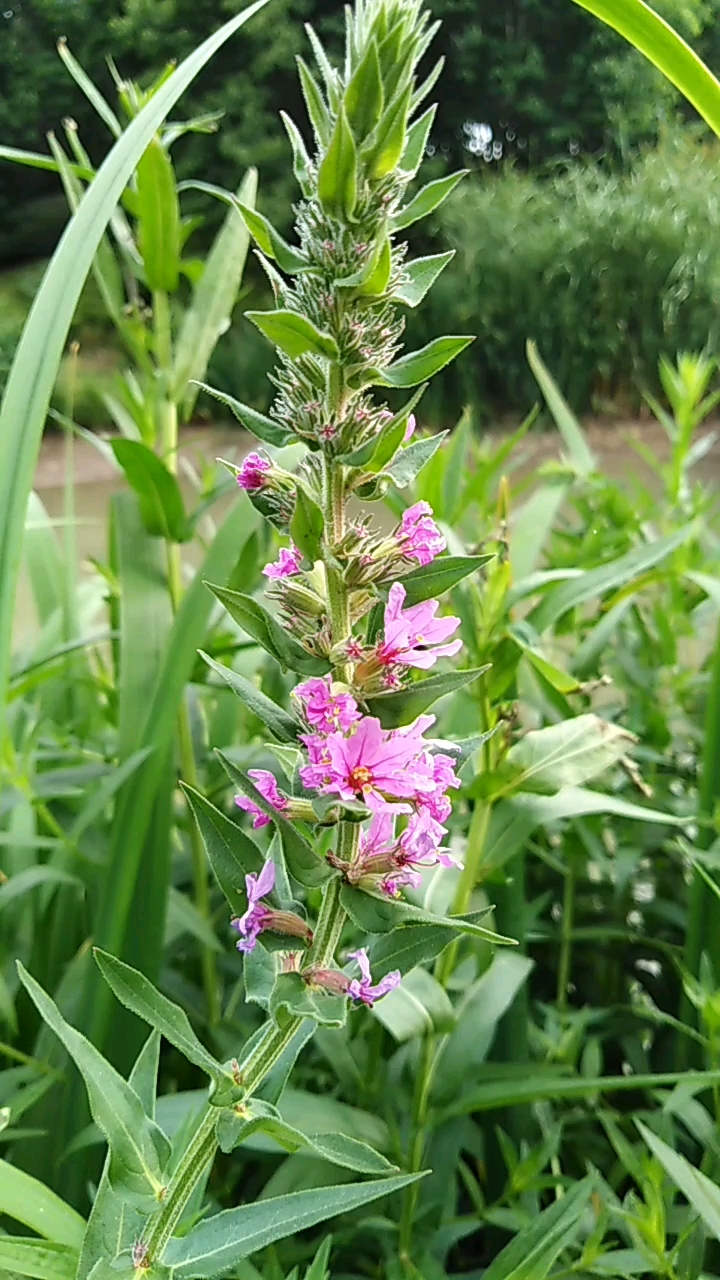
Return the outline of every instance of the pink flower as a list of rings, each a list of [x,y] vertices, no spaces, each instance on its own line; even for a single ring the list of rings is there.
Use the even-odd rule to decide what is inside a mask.
[[[310,753],[311,765],[300,769],[303,785],[319,788],[326,793],[335,793],[345,800],[360,798],[372,809],[384,808],[381,792],[396,797],[409,797],[425,790],[434,790],[431,759],[427,749],[429,744],[421,737],[425,728],[434,722],[434,716],[422,716],[413,725],[392,731],[383,730],[378,718],[362,717],[349,737],[335,731],[319,743],[310,735],[304,739]]]
[[[262,571],[263,575],[271,579],[280,579],[294,575],[301,571],[302,554],[293,544],[291,547],[280,549],[277,562],[268,563]]]
[[[401,981],[402,974],[397,970],[388,973],[376,986],[372,986],[372,981],[368,956],[366,949],[362,948],[350,954],[350,958],[357,960],[361,975],[361,979],[351,979],[347,988],[348,995],[354,1000],[366,1004],[369,1008],[378,1000],[398,986]]]
[[[233,920],[232,925],[242,936],[237,945],[237,949],[247,954],[253,950],[260,934],[272,915],[271,910],[260,900],[273,891],[275,883],[275,867],[273,861],[267,861],[258,876],[252,873],[245,876],[248,901],[248,908],[241,918]]]
[[[338,730],[345,732],[361,717],[355,699],[348,693],[333,693],[331,678],[314,677],[297,686],[293,693],[304,703],[305,717],[310,725],[321,733],[328,733]]]
[[[407,444],[412,437],[416,429],[416,419],[414,414],[410,414],[408,418],[406,428],[403,439],[403,444]]]
[[[400,527],[396,535],[404,558],[417,560],[420,565],[427,565],[446,548],[446,541],[432,518],[432,509],[427,502],[421,501],[408,508],[403,514]]]
[[[390,809],[383,809],[373,814],[368,828],[362,831],[359,852],[359,861],[364,871],[372,875],[374,861],[384,869],[391,865],[397,846],[395,835],[395,815]]]
[[[248,775],[254,782],[257,789],[266,801],[278,811],[282,811],[288,807],[288,799],[279,791],[276,779],[273,774],[265,770],[249,770]],[[235,802],[239,808],[253,816],[253,828],[259,828],[270,823],[270,819],[253,800],[241,795],[235,796]]]
[[[422,669],[433,667],[438,658],[453,655],[463,646],[460,638],[445,644],[448,637],[461,625],[458,617],[447,617],[436,619],[435,615],[439,606],[438,600],[429,600],[406,609],[402,608],[406,595],[406,589],[398,581],[391,586],[384,614],[384,639],[377,649],[377,656],[383,664],[397,663]]]
[[[255,451],[246,456],[236,477],[238,485],[246,491],[253,491],[264,487],[266,480],[266,473],[272,469],[272,464]]]
[[[435,820],[440,823],[444,822],[449,815],[452,808],[450,798],[445,794],[449,788],[457,788],[461,786],[461,781],[454,771],[454,762],[451,757],[442,753],[437,753],[432,758],[432,768],[433,786],[426,789],[416,797],[417,807],[426,809]]]

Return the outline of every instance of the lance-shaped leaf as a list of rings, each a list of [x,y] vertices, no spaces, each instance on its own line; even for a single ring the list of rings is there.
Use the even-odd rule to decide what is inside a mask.
[[[433,927],[453,928],[458,933],[466,933],[497,945],[516,945],[515,940],[499,934],[482,926],[479,922],[491,912],[491,908],[465,915],[451,916],[440,916],[408,902],[387,899],[344,884],[341,890],[341,900],[344,908],[358,926],[365,932],[375,934],[385,933],[417,923],[427,924]]]
[[[327,863],[314,851],[297,826],[289,821],[269,804],[253,784],[250,778],[231,761],[223,752],[218,750],[216,753],[231,780],[272,820],[280,836],[289,871],[294,878],[306,886],[316,886],[323,883],[331,873]]]
[[[451,589],[466,577],[474,573],[494,557],[490,555],[466,556],[450,556],[442,555],[427,565],[419,567],[400,580],[406,591],[405,607],[409,607],[440,595]]]
[[[198,792],[186,783],[181,783],[182,788],[198,826],[209,862],[234,916],[241,916],[247,908],[245,877],[251,873],[257,874],[264,866],[264,857],[258,846],[230,819]]]
[[[377,938],[371,943],[368,949],[373,979],[379,981],[393,970],[398,970],[403,974],[435,958],[451,942],[458,937],[455,927],[418,923],[409,924]]]
[[[383,236],[375,265],[358,287],[358,292],[361,296],[374,297],[380,297],[385,293],[390,279],[392,268],[392,249],[389,237]]]
[[[151,142],[139,162],[136,170],[137,188],[138,243],[142,256],[148,287],[154,291],[173,292],[178,288],[180,260],[180,216],[176,183],[171,159],[156,137]]]
[[[710,1232],[716,1240],[720,1240],[720,1188],[709,1178],[694,1166],[683,1156],[674,1150],[640,1121],[636,1120],[637,1127],[655,1157],[660,1163],[668,1176],[700,1216]]]
[[[385,177],[397,167],[405,148],[407,133],[407,123],[413,89],[409,85],[401,94],[397,95],[384,112],[368,145],[368,154],[366,160],[368,177],[373,181],[377,181]]]
[[[272,343],[291,358],[295,359],[305,354],[336,360],[339,354],[337,344],[332,336],[319,330],[313,323],[304,316],[286,309],[266,311],[249,311],[244,313],[268,339]]]
[[[281,447],[293,441],[296,437],[274,420],[243,404],[230,395],[216,389],[201,381],[197,381],[195,385],[227,407],[244,427],[262,441],[268,444]]]
[[[373,1007],[373,1015],[390,1033],[397,1042],[401,1043],[416,1037],[429,1034],[443,1035],[451,1030],[455,1022],[455,1013],[448,994],[438,981],[425,968],[419,967],[405,974],[402,982]]]
[[[276,620],[261,604],[248,595],[208,583],[209,588],[225,607],[232,618],[251,636],[276,659],[283,669],[291,669],[305,675],[323,675],[331,668],[327,660],[308,653]]]
[[[190,1061],[215,1081],[224,1080],[227,1075],[220,1063],[206,1050],[196,1035],[184,1010],[163,995],[144,975],[118,959],[96,948],[94,952],[95,959],[103,975],[119,1001],[155,1029]]]
[[[480,668],[446,672],[416,682],[402,690],[373,696],[366,699],[369,713],[379,718],[383,728],[390,729],[410,723],[431,706],[438,698],[455,691],[472,682],[489,669],[489,664]]]
[[[0,1159],[0,1213],[22,1224],[46,1238],[76,1249],[81,1246],[86,1225],[80,1214],[42,1183],[15,1166]]]
[[[408,204],[392,217],[392,227],[394,231],[405,229],[418,220],[428,215],[441,205],[457,185],[469,171],[461,170],[445,177],[431,182],[422,188]]]
[[[371,133],[381,118],[383,107],[383,90],[381,72],[376,42],[372,38],[368,44],[365,54],[357,67],[345,91],[344,103],[348,121],[356,139],[361,142]]]
[[[280,235],[266,217],[238,200],[238,208],[249,230],[263,253],[275,260],[282,271],[291,274],[306,270],[309,265],[308,260],[302,252],[289,245]]]
[[[118,438],[111,442],[115,457],[125,473],[128,482],[138,497],[143,523],[149,534],[178,542],[186,541],[192,535],[192,528],[185,513],[183,499],[177,479],[149,447],[139,441]]]
[[[292,540],[306,559],[313,563],[321,557],[324,520],[322,509],[310,495],[302,484],[298,483],[296,489],[296,503],[289,527]]]
[[[254,1204],[227,1210],[197,1224],[182,1238],[172,1238],[163,1259],[173,1270],[174,1280],[205,1280],[227,1272],[244,1258],[278,1240],[342,1213],[353,1211],[377,1199],[392,1195],[424,1175],[409,1174],[357,1184],[323,1187],[259,1201]]]
[[[23,1238],[4,1235],[0,1239],[0,1268],[3,1273],[10,1273],[14,1276],[34,1277],[38,1280],[75,1280],[78,1261],[78,1252],[69,1246],[62,1244],[30,1238]]]
[[[386,472],[392,479],[397,488],[404,488],[413,482],[416,477],[437,451],[447,435],[447,430],[433,436],[423,438],[413,442],[399,452]]]
[[[589,1176],[576,1184],[558,1200],[533,1218],[497,1256],[484,1274],[484,1280],[537,1280],[544,1280],[551,1272],[558,1257],[576,1239],[583,1227],[583,1212],[596,1188],[595,1178]]]
[[[415,175],[422,162],[437,108],[437,104],[433,104],[408,129],[405,147],[400,162],[400,168],[411,176]]]
[[[293,169],[295,177],[304,195],[308,197],[312,194],[311,179],[311,162],[303,138],[294,122],[283,110],[279,112],[289,138],[293,152]]]
[[[318,198],[323,209],[328,216],[341,221],[348,221],[352,216],[357,200],[357,156],[355,144],[344,106],[340,105],[331,140],[318,172]]]
[[[417,307],[424,298],[441,273],[454,256],[455,251],[451,250],[444,253],[414,260],[404,266],[405,277],[400,285],[394,291],[393,298],[398,301],[412,308]]]
[[[23,985],[44,1020],[62,1042],[83,1076],[93,1118],[107,1140],[110,1148],[109,1180],[115,1189],[122,1192],[131,1203],[150,1211],[157,1206],[163,1188],[162,1169],[169,1154],[169,1145],[163,1133],[146,1115],[138,1095],[88,1040],[65,1021],[54,1002],[18,961],[18,974]]]
[[[222,1135],[219,1127],[220,1144],[223,1151],[228,1151],[255,1132],[265,1133],[287,1151],[292,1153],[304,1148],[328,1160],[332,1163],[371,1176],[389,1175],[398,1171],[387,1159],[365,1143],[344,1134],[328,1133],[314,1134],[305,1132],[287,1123],[274,1106],[259,1100],[252,1101],[249,1118],[244,1120],[231,1116]]]
[[[427,384],[423,384],[402,408],[387,421],[381,431],[357,449],[340,457],[339,461],[353,467],[361,467],[374,473],[380,471],[394,456],[398,445],[391,449],[391,443],[399,439],[398,443],[402,442],[409,418],[427,388]]]
[[[504,761],[510,773],[510,783],[507,789],[529,791],[536,790],[557,791],[564,787],[578,787],[599,774],[625,756],[637,739],[619,726],[590,713],[537,730],[532,730],[512,746]]]
[[[473,336],[449,335],[435,339],[419,350],[407,354],[385,368],[374,380],[380,385],[402,388],[408,388],[429,380],[456,357],[474,340]]]
[[[276,979],[269,1005],[270,1014],[280,1026],[284,1026],[289,1017],[312,1018],[318,1025],[337,1027],[344,1025],[347,1015],[347,1001],[345,997],[331,994],[323,990],[310,988],[299,973],[280,973]]]
[[[329,114],[321,92],[315,80],[303,59],[298,56],[297,61],[302,91],[317,143],[322,149],[328,146],[331,134],[331,124]]]
[[[269,698],[251,682],[231,669],[217,662],[200,649],[199,654],[209,667],[219,675],[252,713],[259,718],[281,743],[295,744],[301,729],[299,722]]]

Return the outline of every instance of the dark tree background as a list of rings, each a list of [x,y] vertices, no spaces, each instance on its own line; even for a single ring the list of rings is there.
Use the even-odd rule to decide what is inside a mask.
[[[434,48],[446,57],[436,135],[436,164],[487,166],[508,159],[537,168],[576,155],[604,156],[616,164],[639,142],[653,137],[664,115],[675,110],[674,99],[657,74],[613,33],[566,0],[434,0],[433,11],[444,22]],[[115,92],[104,58],[111,54],[123,75],[147,81],[170,58],[181,59],[205,36],[245,4],[240,0],[0,0],[0,67],[0,143],[45,151],[45,131],[60,128],[64,115],[76,118],[88,150],[98,162],[108,149],[110,137],[64,69],[54,47],[59,36],[66,36],[72,51],[113,101]],[[281,221],[291,198],[287,146],[277,113],[281,105],[302,120],[294,59],[307,45],[302,23],[310,20],[326,36],[340,35],[343,8],[337,0],[272,0],[247,29],[223,48],[183,100],[182,114],[221,108],[225,114],[217,135],[184,138],[175,154],[181,171],[231,185],[250,162],[259,166],[263,206]],[[41,255],[51,249],[67,215],[54,175],[0,165],[0,262]],[[665,11],[713,55],[715,0],[665,0]]]

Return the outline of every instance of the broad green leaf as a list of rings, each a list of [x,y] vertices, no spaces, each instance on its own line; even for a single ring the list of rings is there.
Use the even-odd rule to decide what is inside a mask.
[[[317,185],[317,195],[324,212],[331,218],[345,222],[351,219],[357,200],[357,156],[355,144],[344,106],[340,106],[328,148],[319,167]]]
[[[378,981],[397,968],[404,974],[434,958],[451,942],[457,937],[457,929],[453,926],[422,924],[409,924],[373,940],[369,948],[369,954],[373,979]]]
[[[341,1213],[350,1212],[379,1198],[393,1194],[424,1175],[410,1174],[358,1184],[325,1187],[260,1201],[252,1205],[227,1210],[196,1225],[182,1239],[172,1238],[163,1259],[173,1270],[174,1280],[202,1280],[226,1272],[242,1259],[274,1242],[296,1232],[304,1230]]]
[[[559,1199],[533,1218],[530,1224],[521,1230],[511,1242],[496,1257],[484,1273],[483,1280],[545,1280],[559,1256],[578,1236],[583,1224],[583,1213],[595,1188],[595,1179],[591,1176],[577,1183]]]
[[[308,653],[275,619],[260,603],[249,596],[208,582],[207,586],[225,607],[232,618],[237,623],[277,660],[283,669],[292,669],[304,675],[322,675],[331,668],[327,660]]]
[[[687,819],[624,800],[619,797],[578,787],[565,787],[555,795],[517,794],[494,805],[482,862],[483,876],[502,866],[522,848],[533,831],[538,827],[564,818],[586,816],[593,814],[610,814],[630,819],[666,825],[683,825]]]
[[[183,417],[187,419],[194,408],[199,389],[198,382],[204,378],[212,354],[218,341],[229,326],[240,288],[247,255],[249,236],[243,220],[235,208],[230,208],[209,252],[202,275],[194,288],[191,303],[185,310],[174,349],[173,384],[173,397],[181,403]],[[238,201],[250,208],[254,205],[257,189],[257,170],[249,168],[237,192]]]
[[[422,438],[412,442],[398,453],[387,471],[397,488],[404,488],[413,482],[423,468],[435,454],[447,435],[446,430],[433,436]]]
[[[259,872],[265,862],[261,850],[239,827],[198,792],[184,782],[182,788],[199,829],[209,862],[234,915],[241,916],[247,908],[247,898],[245,880],[247,874]]]
[[[404,172],[414,176],[421,164],[424,157],[427,142],[437,109],[437,104],[433,104],[409,128],[407,134],[405,148],[400,161],[400,167]]]
[[[474,573],[487,563],[493,559],[493,555],[463,556],[442,555],[427,565],[418,567],[400,580],[406,591],[405,607],[409,607],[441,595],[455,586],[467,576]]]
[[[337,345],[333,337],[323,332],[304,316],[292,311],[280,309],[272,311],[245,311],[245,316],[255,324],[269,341],[292,359],[296,359],[304,354],[309,354],[333,360],[337,360],[339,353]]]
[[[549,372],[540,357],[535,343],[528,341],[526,347],[528,361],[554,419],[568,452],[569,457],[579,476],[585,477],[593,473],[597,465],[595,457],[588,445],[581,426],[557,387]]]
[[[719,137],[720,135],[720,85],[709,69],[668,23],[641,0],[574,0],[582,7],[611,26],[646,56],[683,93]]]
[[[453,1007],[445,989],[432,975],[422,968],[415,968],[405,975],[400,985],[386,995],[373,1007],[373,1015],[390,1033],[397,1042],[402,1043],[417,1036],[447,1033],[452,1028],[455,1018]]]
[[[81,1216],[46,1186],[20,1169],[0,1159],[0,1213],[23,1224],[46,1239],[76,1250],[81,1246],[86,1224]]]
[[[196,383],[198,388],[228,407],[241,424],[249,431],[264,442],[281,448],[295,439],[294,435],[272,419],[241,403],[232,396],[211,387],[202,381]]]
[[[585,1098],[593,1098],[597,1095],[633,1090],[649,1091],[682,1083],[689,1089],[707,1088],[720,1079],[720,1071],[684,1072],[593,1077],[542,1075],[511,1079],[492,1079],[457,1096],[440,1113],[439,1123],[458,1115],[469,1114],[476,1111],[493,1111],[507,1107],[525,1105],[546,1099],[556,1102]]]
[[[324,516],[321,508],[315,500],[311,497],[302,484],[298,483],[296,487],[296,503],[289,527],[292,540],[306,559],[313,563],[321,557],[322,549],[322,538],[324,530]]]
[[[149,534],[178,542],[186,541],[192,534],[192,529],[186,516],[182,496],[177,478],[147,445],[138,441],[117,438],[111,441],[115,457],[125,473],[128,482],[137,495],[144,525]]]
[[[257,0],[211,35],[165,81],[115,144],[62,236],[37,293],[17,349],[0,410],[0,561],[4,567],[0,582],[0,689],[6,688],[10,666],[15,592],[20,564],[24,518],[47,411],[70,326],[82,288],[107,225],[141,157],[168,112],[200,70],[233,33],[265,5],[266,0]]]
[[[530,731],[510,748],[505,760],[512,774],[509,786],[514,790],[531,790],[540,789],[557,791],[564,787],[577,787],[597,776],[626,755],[637,739],[619,726],[588,713],[541,729]]]
[[[382,115],[384,95],[376,42],[372,38],[368,44],[365,54],[359,63],[345,91],[344,104],[349,124],[356,139],[360,144],[372,132]]]
[[[472,682],[490,668],[484,667],[466,671],[459,670],[446,672],[413,683],[403,690],[369,697],[366,700],[370,714],[379,718],[383,727],[389,729],[412,722],[442,696],[455,691]]]
[[[404,901],[384,898],[344,884],[340,895],[343,906],[353,920],[366,933],[379,934],[406,927],[410,924],[421,923],[434,927],[453,928],[459,933],[466,933],[495,944],[512,944],[513,940],[505,937],[483,927],[478,921],[487,915],[490,909],[468,915],[448,916],[437,915],[418,906]]]
[[[280,742],[288,744],[296,744],[301,727],[298,721],[269,698],[252,683],[228,667],[216,662],[200,649],[200,655],[210,668],[218,674],[254,715],[258,717]]]
[[[320,989],[310,987],[303,979],[299,973],[282,973],[277,976],[269,1004],[270,1014],[280,1026],[284,1026],[289,1017],[311,1018],[322,1026],[340,1027],[345,1023],[347,1012],[347,1000],[342,996],[330,994]]]
[[[568,610],[600,597],[609,591],[625,585],[659,563],[691,537],[697,530],[696,523],[692,522],[683,527],[648,544],[634,549],[608,564],[584,572],[582,576],[573,578],[550,591],[528,616],[527,621],[539,634],[546,630]]]
[[[700,1216],[715,1239],[720,1240],[720,1188],[707,1176],[690,1164],[688,1160],[653,1133],[642,1121],[636,1119],[635,1123],[648,1146],[671,1180],[686,1198],[691,1206]]]
[[[406,206],[398,211],[392,218],[392,227],[395,232],[408,227],[418,220],[427,216],[442,204],[456,186],[469,171],[461,170],[445,177],[431,182],[422,188]]]
[[[169,155],[157,137],[151,142],[139,161],[136,171],[137,189],[135,193],[138,222],[138,246],[141,252],[148,286],[153,291],[171,293],[178,288],[180,259],[180,215],[175,175]]]
[[[76,1249],[64,1244],[28,1238],[6,1236],[0,1236],[0,1270],[20,1276],[34,1277],[38,1280],[75,1280],[78,1261],[78,1253]]]
[[[266,217],[238,199],[238,207],[248,229],[263,253],[277,262],[281,271],[291,274],[306,270],[309,264],[304,254],[287,243]]]
[[[404,277],[402,283],[394,290],[393,298],[413,308],[417,307],[422,301],[443,270],[447,266],[454,256],[455,251],[451,250],[444,253],[414,260],[404,265]]]
[[[307,886],[315,886],[324,882],[330,874],[330,869],[325,861],[311,846],[304,837],[297,825],[289,821],[269,804],[255,787],[246,773],[241,770],[221,751],[215,752],[231,780],[264,812],[270,817],[280,836],[289,871],[299,882]]]
[[[407,123],[413,87],[407,86],[387,107],[377,125],[373,137],[368,144],[368,153],[366,157],[367,174],[371,181],[377,181],[387,176],[398,164],[405,148],[407,133]]]
[[[454,336],[450,335],[435,339],[422,348],[401,357],[383,370],[378,380],[380,385],[402,388],[408,388],[429,380],[454,359],[475,339],[471,336]]]
[[[163,1134],[146,1115],[137,1094],[87,1039],[67,1023],[52,1000],[18,961],[18,973],[22,983],[44,1020],[62,1042],[81,1073],[87,1089],[91,1112],[96,1123],[107,1139],[111,1155],[109,1177],[114,1188],[121,1191],[129,1200],[148,1210],[155,1208],[162,1190],[162,1163],[170,1152]]]
[[[225,1079],[226,1074],[221,1065],[205,1048],[197,1037],[184,1010],[164,996],[145,976],[116,958],[96,948],[94,952],[95,959],[105,979],[119,1001],[156,1030],[191,1062],[209,1075],[212,1080]]]
[[[467,1080],[473,1076],[485,1061],[492,1044],[500,1020],[510,1007],[533,967],[533,961],[520,953],[502,949],[495,954],[490,965],[481,976],[463,995],[457,1009],[457,1023],[449,1037],[438,1049],[433,1073],[432,1096],[442,1101],[457,1095]]]

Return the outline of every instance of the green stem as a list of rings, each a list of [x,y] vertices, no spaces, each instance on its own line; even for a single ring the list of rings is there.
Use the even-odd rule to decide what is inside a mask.
[[[576,873],[574,862],[571,858],[565,877],[563,898],[561,947],[558,971],[556,1001],[558,1012],[565,1012],[567,1005],[567,997],[570,978],[572,954],[572,936],[574,924]]]
[[[416,1173],[420,1171],[424,1158],[427,1134],[427,1117],[436,1046],[436,1037],[428,1034],[422,1042],[421,1056],[415,1082],[412,1117],[414,1132],[409,1155],[409,1172]],[[399,1254],[401,1263],[405,1266],[411,1262],[411,1255],[413,1228],[419,1192],[419,1183],[414,1183],[407,1189],[404,1199],[399,1232]]]

